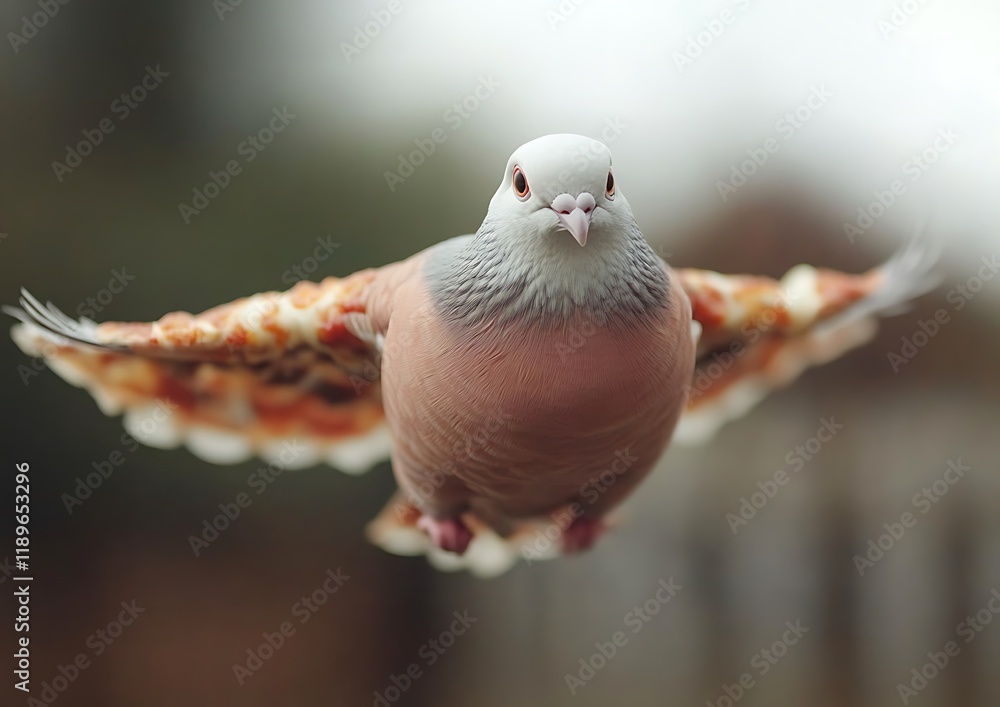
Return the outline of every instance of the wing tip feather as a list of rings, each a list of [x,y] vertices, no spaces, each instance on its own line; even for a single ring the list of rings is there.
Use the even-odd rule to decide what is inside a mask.
[[[75,321],[50,302],[43,304],[26,289],[22,287],[20,291],[19,307],[4,305],[1,311],[27,325],[40,329],[46,336],[107,350],[118,351],[128,351],[127,347],[101,342],[96,339],[97,324],[85,317]]]

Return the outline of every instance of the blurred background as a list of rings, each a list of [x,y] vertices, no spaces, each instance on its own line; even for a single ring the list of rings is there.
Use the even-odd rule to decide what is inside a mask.
[[[558,0],[471,3],[449,0],[127,3],[13,0],[0,6],[0,96],[0,301],[14,303],[22,285],[74,315],[145,321],[172,310],[198,311],[252,292],[286,288],[304,274],[315,279],[392,261],[479,225],[510,152],[528,139],[552,132],[582,132],[611,145],[618,182],[647,237],[673,265],[778,275],[800,261],[858,272],[882,261],[922,224],[946,244],[941,287],[884,325],[874,343],[804,377],[700,448],[672,448],[640,494],[622,509],[622,526],[584,557],[517,568],[494,581],[436,572],[420,559],[390,557],[365,542],[363,528],[393,490],[388,463],[357,479],[324,467],[284,474],[195,558],[188,538],[243,490],[259,462],[216,468],[183,451],[133,450],[87,394],[32,366],[10,341],[0,345],[4,537],[12,538],[15,461],[32,465],[32,698],[57,705],[662,705],[983,706],[1000,704],[1000,453],[997,360],[1000,349],[1000,280],[988,264],[999,254],[1000,10],[993,1],[848,0],[834,4],[772,0],[681,2]],[[743,527],[726,520],[832,417],[845,426]],[[949,320],[896,370],[889,359],[941,308]],[[287,620],[296,630],[249,675],[234,670]],[[1,565],[4,662],[14,651],[12,579]],[[66,504],[81,478],[112,460],[116,470],[81,504]],[[870,549],[908,511],[916,521],[880,555]],[[682,587],[667,604],[656,602],[658,583],[671,580]],[[333,596],[321,589],[329,571],[350,576]],[[628,638],[609,661],[598,656],[618,630]],[[462,635],[446,635],[465,611],[476,620]],[[954,485],[944,481],[949,461],[969,467]],[[2,704],[24,704],[28,697],[5,684]],[[956,644],[943,669],[928,668],[951,641]],[[303,613],[301,600],[318,591],[325,603]],[[636,625],[636,606],[658,610]],[[144,610],[132,621],[123,601]],[[88,667],[67,669],[83,653]]]

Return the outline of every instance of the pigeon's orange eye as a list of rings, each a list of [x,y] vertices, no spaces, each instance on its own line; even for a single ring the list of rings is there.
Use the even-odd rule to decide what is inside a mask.
[[[607,178],[606,189],[606,195],[608,199],[613,199],[615,195],[615,183],[613,175],[610,170]]]
[[[515,167],[513,172],[512,181],[515,193],[519,199],[526,199],[529,193],[529,189],[526,178],[520,167]]]

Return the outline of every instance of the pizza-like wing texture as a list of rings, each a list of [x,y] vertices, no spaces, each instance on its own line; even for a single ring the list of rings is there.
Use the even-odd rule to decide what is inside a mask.
[[[184,444],[195,454],[213,463],[236,463],[255,455],[286,468],[299,468],[325,461],[347,472],[362,472],[387,455],[388,441],[381,404],[377,346],[353,335],[344,323],[352,316],[364,315],[359,296],[375,275],[368,269],[342,279],[328,278],[319,283],[301,281],[285,293],[268,292],[239,299],[195,315],[177,311],[151,323],[74,321],[24,291],[20,308],[7,310],[23,322],[13,328],[12,337],[26,354],[42,358],[66,381],[88,390],[106,415],[124,414],[126,430],[141,442],[166,449]]]
[[[673,438],[676,442],[699,443],[708,440],[724,423],[741,416],[769,393],[792,382],[808,367],[823,364],[870,340],[876,332],[878,316],[897,313],[912,299],[934,287],[938,280],[932,273],[941,249],[917,237],[883,265],[858,276],[799,264],[779,280],[751,275],[725,275],[698,269],[681,269],[676,271],[691,301],[693,319],[701,328],[697,360],[686,409]]]

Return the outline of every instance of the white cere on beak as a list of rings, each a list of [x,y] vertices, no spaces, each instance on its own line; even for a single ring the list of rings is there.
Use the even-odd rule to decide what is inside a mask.
[[[586,245],[589,228],[596,201],[593,195],[587,192],[583,192],[575,197],[567,193],[560,194],[551,202],[550,207],[558,216],[561,227],[570,232],[581,247]]]

